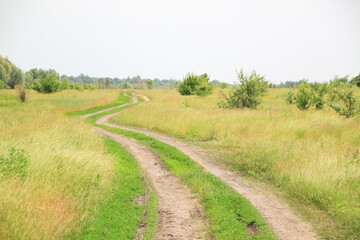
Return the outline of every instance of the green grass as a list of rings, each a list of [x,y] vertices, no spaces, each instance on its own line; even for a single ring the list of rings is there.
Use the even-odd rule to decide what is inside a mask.
[[[136,205],[136,197],[145,194],[146,188],[142,180],[143,176],[135,160],[121,145],[112,140],[105,138],[105,145],[108,149],[108,153],[114,157],[115,162],[114,179],[110,191],[101,204],[91,222],[79,233],[74,233],[68,238],[77,239],[133,239],[137,232],[139,223],[141,222],[144,211],[146,211],[146,220],[145,218],[146,227],[144,234],[143,239],[155,239],[157,230],[157,216],[158,202],[155,192],[151,192],[147,206]],[[68,114],[68,116],[75,116],[96,112],[114,106],[114,104],[103,106]],[[86,119],[87,122],[94,125],[96,120],[105,115],[120,111],[120,109],[113,110],[95,115]],[[115,106],[131,102],[130,92],[125,97],[122,92],[117,100]]]
[[[156,229],[157,218],[156,211],[157,213],[156,196],[152,192],[148,206],[136,205],[136,197],[145,194],[146,188],[143,181],[141,172],[134,158],[119,144],[112,140],[105,138],[104,141],[109,153],[114,157],[115,163],[114,178],[111,189],[107,196],[101,205],[93,220],[83,231],[80,236],[71,237],[77,239],[133,239],[137,233],[138,225],[141,221],[143,212],[147,210],[147,216],[146,220],[147,226],[146,233],[147,239],[153,239],[154,233]]]
[[[95,113],[95,112],[103,110],[109,108],[115,107],[120,105],[126,103],[130,102],[131,97],[130,96],[132,93],[133,92],[120,92],[118,97],[117,100],[110,104],[99,106],[83,110],[81,110],[70,112],[65,115],[70,116],[79,116],[87,114]],[[127,93],[128,95],[128,96],[124,96],[124,93]],[[63,101],[65,100],[63,99],[58,99]],[[57,100],[56,98],[55,100]]]
[[[141,143],[147,146],[161,158],[173,174],[181,179],[191,190],[199,200],[205,211],[206,216],[210,223],[210,229],[215,239],[248,239],[249,236],[253,239],[277,239],[267,224],[251,203],[213,175],[209,173],[205,173],[202,167],[193,161],[186,155],[179,151],[177,149],[146,135],[120,129],[116,129],[105,126],[99,126],[109,131],[127,136],[136,139]],[[251,224],[255,224],[259,230],[254,236],[250,236],[246,226]]]

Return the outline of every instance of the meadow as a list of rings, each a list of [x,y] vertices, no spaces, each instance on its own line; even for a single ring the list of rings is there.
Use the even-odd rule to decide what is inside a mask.
[[[24,103],[18,102],[15,90],[0,90],[0,160],[1,164],[0,185],[0,239],[59,239],[75,231],[79,232],[99,208],[103,199],[111,189],[113,181],[117,179],[114,170],[117,164],[112,155],[108,153],[108,148],[103,139],[94,132],[89,125],[75,118],[65,117],[63,113],[77,111],[113,103],[119,96],[119,90],[106,90],[82,91],[68,90],[49,95],[28,91],[28,100]]]
[[[202,146],[214,155],[214,159],[233,171],[241,173],[254,181],[265,182],[272,190],[285,199],[308,220],[312,222],[315,228],[327,239],[357,239],[360,234],[360,155],[359,151],[360,141],[360,120],[356,118],[347,119],[339,116],[332,109],[300,111],[293,105],[286,104],[284,100],[285,89],[269,89],[262,105],[256,110],[228,110],[219,109],[217,105],[219,99],[218,92],[206,97],[188,96],[182,96],[174,90],[145,90],[140,92],[149,97],[151,101],[125,109],[122,113],[111,120],[115,124],[144,128],[167,134]]]

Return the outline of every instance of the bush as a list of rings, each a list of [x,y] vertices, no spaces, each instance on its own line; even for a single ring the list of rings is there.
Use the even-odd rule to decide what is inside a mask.
[[[213,91],[213,86],[208,84],[209,80],[209,78],[206,73],[200,76],[194,75],[196,74],[189,73],[183,80],[180,84],[179,87],[178,91],[179,91],[181,95],[194,95],[205,96],[211,94]]]
[[[25,102],[26,100],[26,93],[25,89],[22,85],[18,85],[17,87],[17,91],[20,103],[21,102]]]
[[[4,81],[0,80],[0,89],[4,89],[5,85],[4,86]]]
[[[237,73],[239,83],[234,83],[232,90],[228,96],[224,92],[220,92],[222,99],[218,103],[219,107],[224,108],[251,108],[255,109],[261,102],[261,98],[266,91],[267,83],[264,79],[264,76],[260,76],[254,71],[249,75],[245,75],[242,69]]]
[[[358,75],[351,80],[351,83],[356,86],[359,87],[360,87],[360,74]]]
[[[342,84],[340,85],[335,86],[337,87],[333,87],[329,98],[331,101],[328,105],[337,112],[340,116],[344,116],[347,118],[349,118],[358,113],[359,108],[358,103],[358,99],[356,98],[355,97],[353,93],[353,89],[350,84]]]
[[[311,105],[314,105],[316,110],[318,110],[323,109],[323,108],[325,104],[325,100],[324,96],[327,90],[327,84],[315,83],[310,85],[312,92]]]
[[[295,94],[293,90],[289,90],[285,95],[285,99],[286,103],[291,104],[293,104],[295,101]]]
[[[56,92],[60,90],[60,83],[56,77],[50,75],[46,77],[41,79],[40,80],[37,85],[36,83],[35,90],[36,90],[43,93],[51,93]]]
[[[298,87],[298,91],[296,95],[295,96],[296,106],[301,110],[306,110],[311,106],[312,100],[312,91],[307,81],[305,81],[300,85]]]

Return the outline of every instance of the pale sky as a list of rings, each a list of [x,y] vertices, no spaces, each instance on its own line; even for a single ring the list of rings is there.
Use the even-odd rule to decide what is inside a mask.
[[[337,75],[349,75],[354,76],[360,73],[360,0],[203,0],[61,0],[0,0],[0,55],[7,57],[24,71],[34,68],[52,68],[61,74],[76,75],[81,73],[98,77],[123,77],[139,75],[144,78],[180,79],[189,72],[206,73],[213,79],[231,83],[237,79],[235,69],[255,70],[273,83],[307,78],[311,81],[327,81]]]

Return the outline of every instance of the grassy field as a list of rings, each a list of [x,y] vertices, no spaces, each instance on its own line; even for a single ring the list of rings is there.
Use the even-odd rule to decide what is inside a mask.
[[[224,110],[217,108],[218,92],[208,97],[182,96],[174,90],[153,90],[141,92],[149,97],[151,101],[128,108],[112,120],[115,124],[145,128],[175,136],[208,147],[210,152],[221,149],[221,153],[217,157],[218,161],[234,171],[242,173],[254,179],[270,183],[278,191],[284,192],[286,197],[297,206],[302,205],[303,214],[313,221],[314,225],[325,238],[332,239],[358,239],[360,235],[360,156],[359,152],[360,140],[360,122],[358,118],[347,119],[340,117],[330,109],[301,111],[294,106],[285,104],[283,96],[285,89],[270,89],[261,107],[257,110]]]
[[[117,176],[114,172],[117,168],[113,156],[108,153],[108,144],[86,124],[75,118],[64,117],[65,112],[81,110],[112,103],[117,100],[120,90],[82,91],[65,91],[49,95],[37,93],[33,91],[28,92],[29,100],[22,104],[17,101],[16,92],[12,90],[0,90],[0,97],[0,203],[0,239],[59,239],[75,231],[81,231],[86,224],[103,204],[112,188]]]

